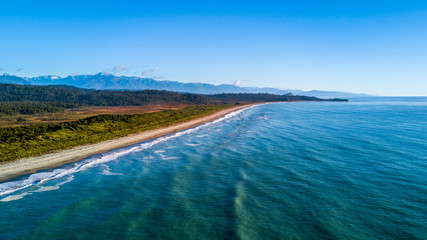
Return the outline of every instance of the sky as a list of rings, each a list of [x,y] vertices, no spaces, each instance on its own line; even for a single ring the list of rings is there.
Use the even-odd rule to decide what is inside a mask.
[[[184,82],[201,82],[215,84],[234,84],[242,86],[273,87],[282,89],[327,90],[363,93],[385,96],[427,96],[427,0],[387,1],[361,0],[333,1],[329,0],[315,1],[302,0],[296,1],[220,1],[99,1],[95,0],[89,1],[22,1],[0,0],[0,74],[5,73],[28,77],[46,75],[94,74],[100,72],[107,72],[119,75],[147,77]]]

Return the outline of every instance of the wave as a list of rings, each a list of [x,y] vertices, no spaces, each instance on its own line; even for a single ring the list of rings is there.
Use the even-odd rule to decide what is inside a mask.
[[[60,188],[60,186],[43,186],[38,189],[34,191],[31,192],[43,192],[56,190]]]
[[[0,199],[0,201],[5,202],[17,200],[21,199],[25,196],[30,195],[36,192],[43,192],[56,190],[60,188],[60,186],[72,181],[74,178],[73,174],[64,181],[58,183],[53,186],[41,186],[37,189],[26,192],[20,194],[12,195],[6,197],[2,199]],[[15,192],[19,190],[29,187],[34,185],[27,185],[18,189],[14,189]],[[40,181],[39,184],[43,182],[41,181]],[[8,193],[3,194],[4,195]]]
[[[166,151],[155,151],[155,153],[157,152],[158,156],[159,154],[160,160],[171,160],[179,158],[177,157],[168,157],[164,154],[162,154]],[[149,159],[156,159],[155,157],[151,156],[150,156],[151,158]]]
[[[166,141],[175,138],[197,131],[202,128],[220,122],[238,115],[243,111],[255,107],[253,106],[233,112],[213,121],[185,130],[142,143],[134,145],[130,147],[113,150],[100,155],[98,154],[81,161],[74,163],[63,168],[59,168],[48,171],[39,172],[29,175],[26,179],[0,183],[0,196],[5,196],[32,186],[38,186],[38,189],[25,193],[6,197],[0,200],[1,201],[8,201],[20,199],[31,192],[37,192],[49,190],[50,191],[55,189],[40,185],[54,179],[59,179],[101,164],[116,160],[120,157],[135,152],[139,152],[150,148],[158,144]],[[161,150],[154,152],[162,155],[160,160],[168,160],[175,159],[178,157],[167,157],[162,154]],[[109,168],[102,173],[108,175],[117,175],[117,173],[112,173]]]
[[[190,146],[198,146],[202,144],[200,143],[185,143],[185,145]]]
[[[208,134],[205,134],[196,136],[198,138],[202,138],[208,136]]]
[[[105,170],[103,170],[102,174],[107,175],[123,175],[123,173],[116,173],[112,172],[108,165],[104,164],[103,165],[105,168]]]
[[[33,193],[27,192],[25,193],[20,194],[16,195],[13,195],[6,197],[2,199],[0,199],[1,202],[6,202],[22,199],[24,196],[32,194]]]

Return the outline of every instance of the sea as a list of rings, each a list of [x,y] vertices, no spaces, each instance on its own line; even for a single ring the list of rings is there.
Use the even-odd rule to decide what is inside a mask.
[[[174,134],[90,157],[78,162],[20,177],[0,184],[0,239],[236,239],[427,239],[427,98],[420,97],[353,98],[348,102],[288,102],[263,104],[235,112],[213,122]]]

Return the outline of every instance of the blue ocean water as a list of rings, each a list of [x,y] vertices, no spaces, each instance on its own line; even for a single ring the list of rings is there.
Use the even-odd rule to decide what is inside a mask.
[[[369,98],[353,100],[347,103],[320,102],[275,103],[258,106],[235,113],[210,124],[151,141],[99,155],[55,169],[41,172],[0,184],[0,239],[427,239],[427,98]]]

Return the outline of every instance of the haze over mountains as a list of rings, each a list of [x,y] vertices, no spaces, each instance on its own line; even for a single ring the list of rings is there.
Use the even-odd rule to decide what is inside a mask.
[[[64,78],[52,75],[28,78],[5,74],[0,75],[0,83],[10,83],[26,85],[68,85],[81,88],[107,90],[140,90],[149,89],[202,94],[233,93],[268,93],[281,95],[289,93],[296,95],[300,95],[313,96],[323,98],[338,98],[361,97],[370,96],[363,94],[356,94],[344,92],[328,91],[317,91],[319,90],[306,91],[289,89],[283,90],[275,88],[241,87],[229,84],[215,85],[203,83],[183,83],[175,81],[157,80],[150,78],[133,77],[123,76],[117,76],[107,73],[99,73],[94,75],[71,75]]]

